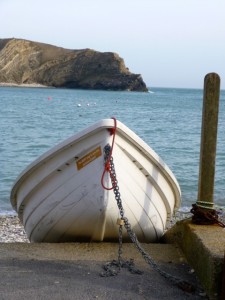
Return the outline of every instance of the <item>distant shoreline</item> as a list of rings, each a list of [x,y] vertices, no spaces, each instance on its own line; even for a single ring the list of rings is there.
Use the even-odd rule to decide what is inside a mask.
[[[27,84],[23,84],[25,83],[21,84],[11,83],[0,82],[0,87],[28,87],[43,88],[50,88],[47,86],[35,83]]]

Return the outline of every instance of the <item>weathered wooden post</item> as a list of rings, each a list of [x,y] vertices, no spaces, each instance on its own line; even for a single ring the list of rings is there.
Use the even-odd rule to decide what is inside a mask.
[[[197,206],[206,209],[214,209],[214,201],[213,197],[214,191],[215,164],[216,153],[217,135],[218,118],[219,106],[220,84],[220,78],[218,74],[214,73],[210,73],[205,76],[204,83],[203,109],[202,116],[201,146],[200,151],[199,181],[198,186],[198,195]]]

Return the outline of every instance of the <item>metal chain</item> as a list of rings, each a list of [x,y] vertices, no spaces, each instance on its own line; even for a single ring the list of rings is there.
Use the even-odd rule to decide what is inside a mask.
[[[202,225],[209,225],[216,224],[222,227],[223,228],[225,228],[225,223],[224,223],[218,219],[218,214],[216,210],[212,209],[208,209],[199,207],[197,204],[192,204],[192,208],[190,212],[193,214],[192,219],[194,223]]]
[[[112,166],[111,162],[112,158],[111,156],[110,163],[110,175],[112,183],[115,196],[120,213],[121,219],[117,219],[117,223],[119,226],[119,231],[118,238],[119,242],[118,253],[118,259],[107,263],[103,266],[104,272],[100,274],[102,277],[106,277],[118,275],[122,268],[126,268],[133,274],[143,274],[143,272],[136,268],[134,264],[134,260],[132,258],[128,261],[124,261],[122,257],[123,252],[122,251],[123,232],[124,218],[124,212],[121,201],[119,189],[117,183],[118,183],[115,174],[114,163]],[[105,163],[108,162],[109,157],[110,155],[111,149],[110,145],[106,145],[104,151],[105,149],[105,153],[104,160],[105,158]]]
[[[120,267],[122,263],[122,246],[123,230],[123,225],[121,225],[123,224],[119,225],[119,241],[118,256],[118,260]]]
[[[113,159],[111,155],[110,162],[110,169],[109,171],[111,179],[113,185],[113,189],[118,208],[120,213],[121,219],[124,223],[124,227],[126,228],[128,235],[146,262],[155,270],[161,275],[180,288],[185,291],[190,293],[195,291],[195,287],[190,283],[180,279],[160,269],[160,268],[156,263],[152,257],[144,250],[137,238],[136,235],[132,229],[130,224],[128,220],[124,215],[124,209],[122,203],[121,196],[119,190],[114,164]],[[108,263],[108,267],[118,265],[119,267],[119,271],[115,272],[108,271],[109,269],[105,269],[108,273],[108,277],[110,272],[111,272],[113,276],[119,274],[120,269],[123,265],[122,263],[121,265],[122,244],[120,244],[118,258],[118,262],[114,261],[112,263]],[[104,149],[105,153],[105,161],[108,161],[108,159],[111,149],[110,145],[106,145]],[[119,239],[121,239],[121,232],[119,235]],[[137,273],[140,274],[140,272],[138,269]],[[134,264],[133,260],[131,264]]]

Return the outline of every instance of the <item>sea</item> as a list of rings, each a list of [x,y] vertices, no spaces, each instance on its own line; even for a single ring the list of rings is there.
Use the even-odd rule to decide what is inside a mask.
[[[10,204],[10,191],[18,175],[35,159],[55,145],[60,142],[101,119],[114,117],[122,122],[138,135],[160,156],[173,172],[179,183],[182,194],[181,209],[186,210],[197,201],[202,116],[203,94],[203,89],[159,88],[152,88],[147,92],[109,91],[24,87],[0,87],[0,215],[15,214]],[[223,89],[220,93],[220,100],[218,130],[214,198],[215,205],[219,207],[225,207],[225,92]]]

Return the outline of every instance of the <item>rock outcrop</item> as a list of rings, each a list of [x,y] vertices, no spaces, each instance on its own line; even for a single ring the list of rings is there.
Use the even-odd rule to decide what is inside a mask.
[[[74,50],[66,49],[46,44],[20,39],[0,39],[0,83],[25,84],[36,84],[55,87],[91,89],[114,90],[147,91],[147,88],[140,74],[132,74],[125,65],[123,60],[118,54],[110,52],[98,52],[90,49]]]

